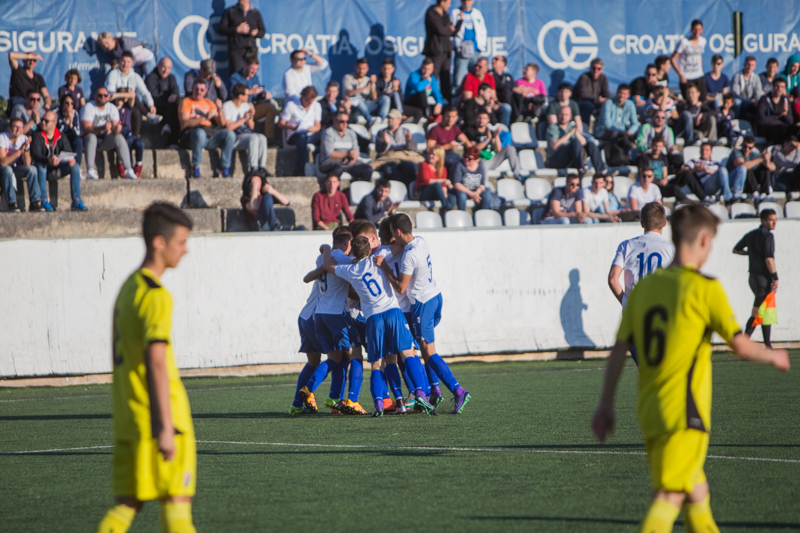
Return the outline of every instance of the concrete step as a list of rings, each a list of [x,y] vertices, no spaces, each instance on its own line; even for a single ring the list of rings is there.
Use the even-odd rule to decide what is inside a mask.
[[[81,195],[83,202],[89,210],[134,209],[144,209],[153,202],[158,200],[171,202],[182,207],[188,207],[187,196],[188,187],[186,181],[143,179],[138,180],[120,179],[104,179],[100,180],[81,180]],[[55,182],[50,182],[50,194],[51,204],[58,208],[69,209],[71,204],[70,185],[68,177]],[[57,194],[54,190],[54,184],[57,188]]]
[[[190,177],[191,169],[191,151],[179,147],[179,149],[165,149],[153,150],[155,161],[155,177],[159,179],[185,179]],[[295,149],[284,149],[268,148],[267,170],[274,175],[283,176],[289,176],[293,172],[295,160]],[[219,150],[204,150],[201,159],[201,176],[208,179],[214,175],[214,169],[220,168]],[[231,167],[231,171],[234,178],[243,178],[246,171],[249,168],[246,151],[234,152]]]
[[[242,179],[224,179],[220,178],[210,179],[201,178],[188,180],[189,194],[189,205],[193,207],[207,207],[212,206],[224,208],[241,208],[240,199],[242,195]],[[272,186],[283,194],[287,196],[292,206],[310,206],[312,197],[319,189],[317,178],[301,177],[273,177],[267,179]]]

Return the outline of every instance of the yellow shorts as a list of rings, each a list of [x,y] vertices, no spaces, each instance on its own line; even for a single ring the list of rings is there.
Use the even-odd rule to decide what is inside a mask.
[[[653,490],[691,493],[696,485],[707,481],[703,469],[709,441],[709,433],[691,429],[685,429],[672,433],[668,433],[646,440],[646,447]]]
[[[133,441],[119,440],[115,442],[113,457],[113,493],[115,497],[124,496],[132,496],[141,501],[146,501],[181,496],[194,496],[196,481],[196,447],[194,435],[177,434],[175,438],[176,452],[172,462],[166,462],[158,449],[157,439],[139,440]]]

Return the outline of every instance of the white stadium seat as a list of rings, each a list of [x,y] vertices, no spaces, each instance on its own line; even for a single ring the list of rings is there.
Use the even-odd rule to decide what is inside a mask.
[[[517,149],[530,148],[536,148],[538,144],[534,130],[528,122],[516,122],[511,124],[512,143]]]
[[[442,219],[440,215],[437,213],[429,211],[421,211],[416,213],[415,218],[415,224],[416,228],[438,229],[443,227]]]
[[[581,188],[583,189],[591,186],[593,179],[593,177],[588,176],[581,178]]]
[[[475,227],[499,227],[503,225],[499,212],[491,209],[481,209],[474,212]]]
[[[632,179],[625,177],[618,176],[614,178],[614,193],[620,201],[627,201],[628,192],[630,188],[634,183]]]
[[[517,209],[509,209],[504,212],[503,217],[505,226],[514,226],[531,225],[531,220],[530,214],[528,211]]]
[[[552,186],[553,184],[553,188],[563,188],[566,184],[566,177],[562,176],[560,177],[556,177],[553,181]]]
[[[758,213],[760,214],[763,210],[768,209],[773,209],[776,213],[777,218],[783,218],[783,211],[780,206],[780,205],[774,202],[761,202],[758,207]]]
[[[450,210],[445,215],[445,228],[456,228],[473,227],[473,220],[467,212],[459,210]]]
[[[547,208],[545,207],[541,207],[534,209],[532,215],[532,220],[533,224],[541,224],[541,219],[545,212]]]
[[[350,183],[350,199],[351,205],[356,206],[360,203],[362,199],[373,191],[374,187],[374,183],[363,181],[356,181]]]
[[[532,201],[532,203],[540,203],[545,202],[552,189],[551,183],[542,178],[532,177],[525,180],[525,191],[526,197]]]
[[[411,133],[414,140],[416,144],[416,149],[421,152],[427,149],[426,133],[425,130],[421,125],[413,123],[406,123],[401,126]]]
[[[405,184],[398,181],[392,180],[390,181],[391,187],[389,197],[392,202],[400,202],[399,208],[404,209],[413,209],[421,207],[421,203],[418,201],[409,200],[408,191]]]
[[[366,127],[360,124],[349,124],[348,127],[356,133],[360,137],[364,139],[371,140],[371,136],[369,132]]]
[[[499,178],[503,175],[512,175],[512,170],[509,162],[506,158],[497,168],[487,171],[487,178]]]
[[[557,176],[557,170],[545,168],[543,159],[540,153],[535,150],[520,150],[518,154],[521,169],[524,173],[533,174],[540,176]]]
[[[754,206],[750,204],[746,203],[736,203],[731,206],[730,211],[730,218],[735,219],[743,215],[746,216],[756,216],[756,210]]]
[[[683,150],[683,157],[685,162],[688,162],[693,159],[699,159],[700,155],[700,146],[685,146]]]
[[[800,202],[787,202],[784,207],[785,209],[785,214],[786,218],[800,218]]]
[[[729,214],[728,209],[724,206],[720,204],[713,204],[709,206],[708,205],[708,209],[714,213],[720,220],[725,221],[729,220]]]
[[[516,207],[526,208],[530,205],[531,201],[525,197],[525,192],[521,183],[515,179],[499,179],[497,182],[497,195],[512,203]]]

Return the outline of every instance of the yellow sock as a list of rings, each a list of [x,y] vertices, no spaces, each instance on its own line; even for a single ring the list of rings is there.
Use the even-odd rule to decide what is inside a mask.
[[[652,503],[651,506],[640,527],[640,533],[668,533],[672,531],[674,523],[680,512],[680,508],[664,500],[655,498]]]
[[[161,506],[161,527],[163,533],[195,533],[196,530],[192,522],[191,503],[186,502],[164,502]]]
[[[710,498],[708,495],[702,502],[696,503],[686,503],[684,506],[684,512],[685,526],[688,533],[719,533],[720,530],[714,520],[710,506]]]
[[[110,509],[103,518],[97,529],[97,533],[126,533],[130,527],[136,512],[133,508],[119,504]]]

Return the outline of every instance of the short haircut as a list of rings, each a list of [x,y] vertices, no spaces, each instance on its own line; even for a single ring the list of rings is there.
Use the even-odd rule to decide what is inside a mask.
[[[400,231],[405,234],[411,234],[413,230],[413,225],[410,218],[407,214],[403,213],[399,213],[394,215],[389,218],[392,230]]]
[[[366,57],[361,57],[363,58],[360,58],[355,61],[355,65],[362,65],[360,64],[368,65],[368,61]]]
[[[702,148],[702,147],[707,146],[711,147],[713,149],[714,144],[708,141],[703,141],[701,145],[701,150]]]
[[[707,208],[699,204],[691,204],[684,207],[674,213],[671,218],[672,240],[677,249],[683,244],[689,245],[695,242],[701,230],[707,229],[716,234],[719,219]]]
[[[572,91],[572,86],[571,84],[566,82],[562,82],[558,87],[557,91],[568,90]]]
[[[82,82],[82,78],[79,71],[76,69],[71,69],[66,72],[64,79],[68,84],[71,76],[76,76],[77,78],[77,82],[80,83]]]
[[[577,174],[568,174],[565,179],[566,179],[566,183],[568,183],[573,180],[576,179],[580,180],[581,178],[581,176]]]
[[[380,188],[391,188],[391,181],[387,178],[380,178],[375,184],[375,189]]]
[[[689,90],[694,89],[699,91],[699,90],[698,86],[694,83],[692,82],[690,82],[686,84],[686,88],[687,94]]]
[[[443,114],[445,115],[449,114],[453,112],[458,113],[458,109],[455,106],[449,105],[444,109]]]
[[[647,64],[645,70],[645,74],[648,70],[653,69],[657,69],[656,65],[652,63],[648,63],[650,64]]]
[[[753,144],[753,146],[756,142],[755,137],[751,135],[748,135],[743,138],[743,144]]]
[[[766,65],[768,66],[772,64],[779,65],[779,63],[777,59],[773,57],[772,57],[767,60]]]
[[[662,135],[658,134],[653,137],[650,144],[661,143],[665,144],[665,139]]]
[[[122,55],[122,58],[130,58],[133,62],[134,58],[133,53],[129,51],[124,51]]]
[[[648,165],[646,166],[641,166],[639,170],[640,174],[642,174],[645,172],[654,172],[653,168]]]
[[[703,26],[703,22],[702,21],[698,19],[694,19],[691,23],[691,28],[693,28],[696,26]]]
[[[764,221],[765,220],[770,216],[777,216],[776,210],[772,209],[765,209],[760,212],[760,220]]]
[[[347,244],[353,238],[353,234],[351,228],[344,226],[339,226],[333,230],[332,235],[333,240],[333,244],[337,246]]]
[[[661,66],[670,62],[670,57],[666,55],[660,55],[655,59],[654,63],[656,67],[660,69]]]
[[[247,54],[244,58],[244,60],[245,64],[249,65],[256,64],[260,64],[257,54]]]
[[[666,223],[666,210],[662,204],[655,202],[650,202],[641,209],[640,216],[642,225],[645,231],[651,231],[660,229],[664,227]]]
[[[201,61],[200,64],[200,72],[207,74],[216,74],[217,66],[214,60],[209,58]]]
[[[23,119],[19,117],[12,117],[9,122],[9,127],[12,123],[17,122],[18,122],[23,125],[25,123]]]
[[[477,160],[479,160],[480,159],[481,151],[477,146],[478,145],[472,145],[464,151],[464,158],[469,157],[471,157]]]
[[[425,58],[422,62],[421,66],[431,65],[435,65],[435,63],[433,59],[429,57],[425,57]]]
[[[378,230],[378,234],[379,238],[382,243],[391,243],[393,240],[392,231],[391,233],[390,217],[386,217],[381,220]]]
[[[602,59],[598,57],[598,58],[593,59],[590,64],[592,66],[601,65],[599,66],[604,66],[604,63]]]
[[[242,83],[238,83],[233,86],[232,91],[232,95],[234,98],[248,93],[249,89],[247,85]]]
[[[371,222],[367,220],[362,220],[357,226],[353,233],[356,236],[373,235],[377,235],[377,227]]]
[[[773,80],[772,83],[773,87],[777,84],[781,83],[785,85],[787,84],[787,82],[784,78],[780,76],[776,76]]]
[[[371,247],[368,238],[362,235],[360,235],[351,240],[351,249],[354,256],[358,261],[369,256],[371,252]]]
[[[711,59],[712,65],[718,61],[722,61],[723,59],[721,55],[717,54],[714,54]]]
[[[190,217],[182,210],[174,204],[166,202],[155,202],[146,209],[143,216],[142,231],[146,246],[149,252],[152,248],[153,239],[158,236],[162,236],[166,241],[170,240],[174,234],[177,227],[180,226],[185,227],[190,230],[193,228],[193,223]]]
[[[196,78],[193,83],[192,86],[192,92],[196,87],[201,86],[207,87],[206,82],[200,78]]]
[[[540,70],[538,65],[534,63],[528,63],[527,65],[526,63],[525,69],[529,69],[528,68],[535,70],[538,74],[539,70]]]
[[[503,65],[507,65],[507,59],[505,56],[501,55],[498,55],[493,57],[493,59],[497,59],[502,61],[505,64]]]
[[[300,94],[301,98],[311,97],[315,99],[318,95],[316,88],[313,86],[307,86],[302,90]]]
[[[746,62],[753,61],[757,61],[756,57],[752,55],[747,55],[744,61]]]
[[[478,115],[486,115],[487,117],[491,117],[489,111],[484,108],[481,108],[478,113]]]
[[[299,49],[296,49],[292,51],[290,55],[290,59],[295,59],[295,56],[299,54],[305,56],[305,52],[303,50]]]
[[[326,89],[335,87],[336,88],[338,89],[340,86],[339,82],[335,80],[332,80],[328,82],[326,86]]]
[[[723,101],[730,100],[734,100],[734,95],[730,92],[723,95],[722,98]]]
[[[483,82],[485,83],[480,83],[478,87],[478,91],[479,93],[483,91],[488,89],[492,89],[491,85],[487,83]]]
[[[392,65],[394,68],[395,64],[395,63],[393,59],[389,57],[388,57],[384,59],[381,64],[384,65]]]
[[[350,116],[348,112],[342,108],[341,108],[337,110],[337,111],[334,118],[338,119],[342,116],[347,117],[345,118],[349,121]]]
[[[39,89],[28,89],[26,92],[26,97],[30,97],[33,94],[41,94]]]
[[[617,93],[618,92],[625,90],[629,92],[630,93],[631,92],[631,88],[630,85],[622,83],[618,87]]]

